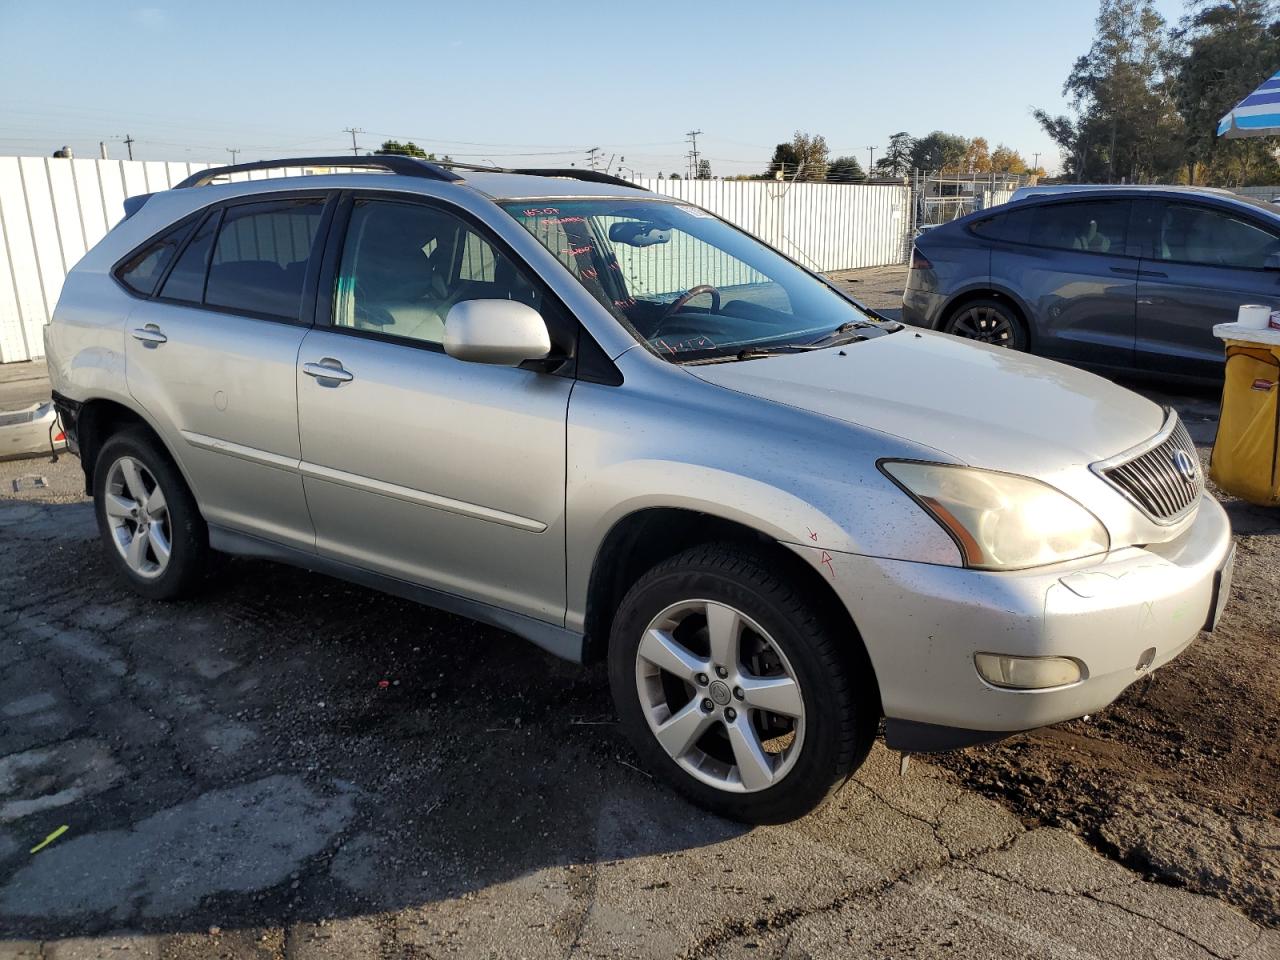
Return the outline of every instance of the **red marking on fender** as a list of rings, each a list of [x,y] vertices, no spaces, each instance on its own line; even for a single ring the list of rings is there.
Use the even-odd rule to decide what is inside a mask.
[[[806,529],[811,540],[817,542],[819,534],[806,526]]]
[[[826,550],[821,551],[820,564],[827,566],[832,578],[835,579],[835,572],[832,563],[832,557]]]

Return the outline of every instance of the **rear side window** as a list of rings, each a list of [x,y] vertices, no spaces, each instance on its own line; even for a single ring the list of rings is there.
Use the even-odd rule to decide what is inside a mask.
[[[976,222],[971,227],[972,232],[980,237],[1007,242],[1026,243],[1030,226],[1032,208],[1016,208]]]
[[[116,272],[118,279],[135,292],[148,297],[153,293],[157,282],[167,268],[178,248],[194,226],[193,222],[186,222],[160,236],[136,253],[118,268]]]
[[[1165,209],[1157,230],[1154,251],[1155,259],[1225,267],[1263,269],[1269,256],[1280,252],[1280,241],[1275,234],[1251,223],[1222,211],[1187,204],[1169,204]]]
[[[1119,255],[1124,255],[1130,207],[1130,201],[1095,201],[1045,204],[1029,208],[1030,222],[1027,242],[1033,245],[1074,251]]]
[[[318,230],[325,201],[321,198],[277,201],[236,205],[225,210],[209,264],[204,302],[210,306],[289,319],[298,318],[307,267]]]

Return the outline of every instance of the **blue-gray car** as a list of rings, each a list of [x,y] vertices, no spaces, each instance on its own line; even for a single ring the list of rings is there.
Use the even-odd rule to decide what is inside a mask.
[[[1035,196],[967,216],[917,237],[904,298],[903,319],[908,323],[1085,366],[1202,379],[1222,378],[1222,344],[1211,334],[1213,325],[1234,320],[1240,304],[1261,303],[1280,308],[1280,213],[1273,205],[1216,191],[1174,187],[1111,187]]]

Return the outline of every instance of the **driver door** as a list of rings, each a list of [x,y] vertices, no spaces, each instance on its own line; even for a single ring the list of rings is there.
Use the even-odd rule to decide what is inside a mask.
[[[298,359],[297,388],[304,488],[322,555],[457,596],[488,603],[551,623],[563,623],[565,604],[565,493],[566,417],[573,376],[456,360],[443,351],[444,320],[451,306],[466,299],[521,299],[549,318],[552,342],[565,350],[566,327],[561,310],[479,226],[444,204],[384,195],[356,195],[338,212],[329,314],[303,340]]]

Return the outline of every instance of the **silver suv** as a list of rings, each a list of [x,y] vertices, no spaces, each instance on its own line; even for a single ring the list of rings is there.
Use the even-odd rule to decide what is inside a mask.
[[[825,280],[705,211],[590,171],[482,171],[389,157],[290,161],[209,170],[172,190],[131,202],[129,216],[70,273],[46,339],[62,424],[81,458],[109,561],[140,595],[165,600],[196,588],[211,549],[295,563],[501,626],[575,662],[605,659],[620,721],[643,760],[699,804],[744,821],[780,821],[806,813],[858,768],[884,719],[887,745],[905,751],[947,750],[1093,712],[1212,627],[1226,597],[1233,545],[1225,513],[1205,491],[1197,453],[1175,414],[1089,373],[877,318]],[[282,164],[349,171],[215,184],[227,174]]]

